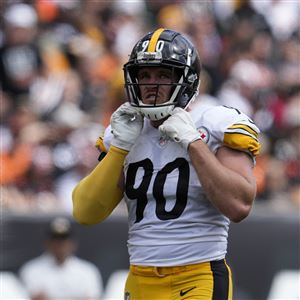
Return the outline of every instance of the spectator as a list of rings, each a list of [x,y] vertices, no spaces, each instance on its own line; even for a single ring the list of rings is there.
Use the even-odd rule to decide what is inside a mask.
[[[192,39],[203,59],[203,66],[199,99],[195,104],[201,111],[206,105],[223,104],[235,106],[250,115],[266,137],[269,149],[266,157],[277,159],[284,149],[295,148],[291,142],[297,134],[297,128],[290,129],[286,116],[289,105],[297,95],[300,86],[299,63],[300,28],[297,19],[300,9],[299,1],[268,0],[262,1],[251,0],[237,1],[173,1],[169,0],[127,1],[83,1],[5,0],[0,2],[4,27],[0,29],[0,68],[1,78],[0,101],[0,132],[1,136],[0,155],[2,170],[0,181],[3,194],[2,200],[4,210],[22,214],[34,211],[38,213],[69,212],[70,207],[69,192],[77,176],[89,171],[96,162],[91,160],[85,168],[80,165],[83,154],[74,153],[78,139],[72,138],[79,127],[92,128],[98,125],[98,131],[109,123],[112,112],[125,101],[121,66],[127,59],[128,48],[136,37],[158,26],[181,30]],[[283,158],[289,179],[288,185],[297,185],[297,158]],[[89,153],[95,150],[92,142],[98,135],[93,133],[92,137],[83,136],[87,143],[86,149]],[[268,162],[261,165],[258,159],[260,174],[267,174]],[[265,203],[271,203],[272,193],[263,192]],[[250,72],[260,79],[255,82],[249,80]],[[298,118],[297,110],[291,109]],[[63,187],[67,181],[68,188]]]
[[[299,20],[300,6],[298,1],[287,1],[281,0],[271,1],[273,0],[259,1],[251,0],[251,4],[256,11],[261,13],[265,18],[272,31],[274,37],[279,40],[284,40],[288,38],[297,27],[299,27]]]
[[[31,85],[42,68],[42,63],[39,51],[35,41],[37,30],[37,16],[35,11],[30,5],[18,3],[11,6],[4,12],[4,42],[0,50],[0,70],[2,86],[3,90],[15,96],[20,96],[28,93]]]
[[[84,300],[91,299],[95,300],[100,298],[102,291],[102,278],[98,269],[91,263],[83,260],[77,257],[73,254],[75,250],[76,246],[73,235],[73,231],[69,220],[64,218],[55,218],[50,224],[47,234],[45,245],[46,250],[42,255],[27,262],[20,270],[20,277],[31,296],[33,300],[42,300],[77,299]]]
[[[264,91],[271,87],[272,79],[272,74],[269,69],[253,60],[246,59],[242,59],[233,64],[230,70],[230,75],[221,88],[218,96],[222,104],[228,106],[235,107],[254,119],[256,111],[262,104],[258,102],[258,96],[259,92]],[[264,124],[263,128],[266,128]],[[259,125],[262,125],[258,122]]]

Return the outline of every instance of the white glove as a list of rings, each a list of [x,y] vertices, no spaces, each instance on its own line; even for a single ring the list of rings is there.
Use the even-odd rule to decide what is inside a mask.
[[[171,116],[158,127],[162,135],[169,138],[174,141],[179,143],[186,149],[188,148],[189,144],[196,140],[201,139],[200,133],[198,132],[194,123],[189,113],[181,108],[177,107],[171,112]]]
[[[126,102],[119,107],[112,115],[110,120],[112,133],[113,133],[113,138],[111,142],[112,145],[119,148],[124,150],[129,151],[134,144],[136,140],[140,134],[143,127],[143,117],[135,107],[131,106],[129,102]]]

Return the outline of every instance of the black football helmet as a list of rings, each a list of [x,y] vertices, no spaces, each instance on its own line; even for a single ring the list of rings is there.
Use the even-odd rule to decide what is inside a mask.
[[[172,110],[176,107],[186,108],[197,96],[200,82],[200,73],[201,69],[200,60],[195,46],[185,37],[180,33],[167,29],[161,28],[149,33],[139,40],[133,49],[128,62],[124,66],[125,86],[128,98],[132,106],[138,107],[143,115],[151,120],[159,120],[164,118],[169,115]],[[170,97],[164,103],[156,104],[144,104],[140,96],[140,85],[137,76],[138,70],[142,67],[165,67],[172,70],[172,74],[176,73],[176,76],[171,76],[175,78],[171,84],[173,86]],[[154,84],[158,88],[162,84]]]

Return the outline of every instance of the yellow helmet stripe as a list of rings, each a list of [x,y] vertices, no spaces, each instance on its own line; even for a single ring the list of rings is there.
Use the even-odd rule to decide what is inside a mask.
[[[153,34],[151,38],[148,46],[148,50],[146,51],[151,52],[155,52],[157,42],[161,34],[165,29],[164,28],[160,28],[156,30]]]

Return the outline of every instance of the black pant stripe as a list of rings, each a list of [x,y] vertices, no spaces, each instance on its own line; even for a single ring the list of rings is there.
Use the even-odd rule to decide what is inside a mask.
[[[221,261],[212,261],[210,264],[213,275],[213,295],[212,300],[228,300],[229,292],[229,273],[226,265],[224,260],[219,260]]]

